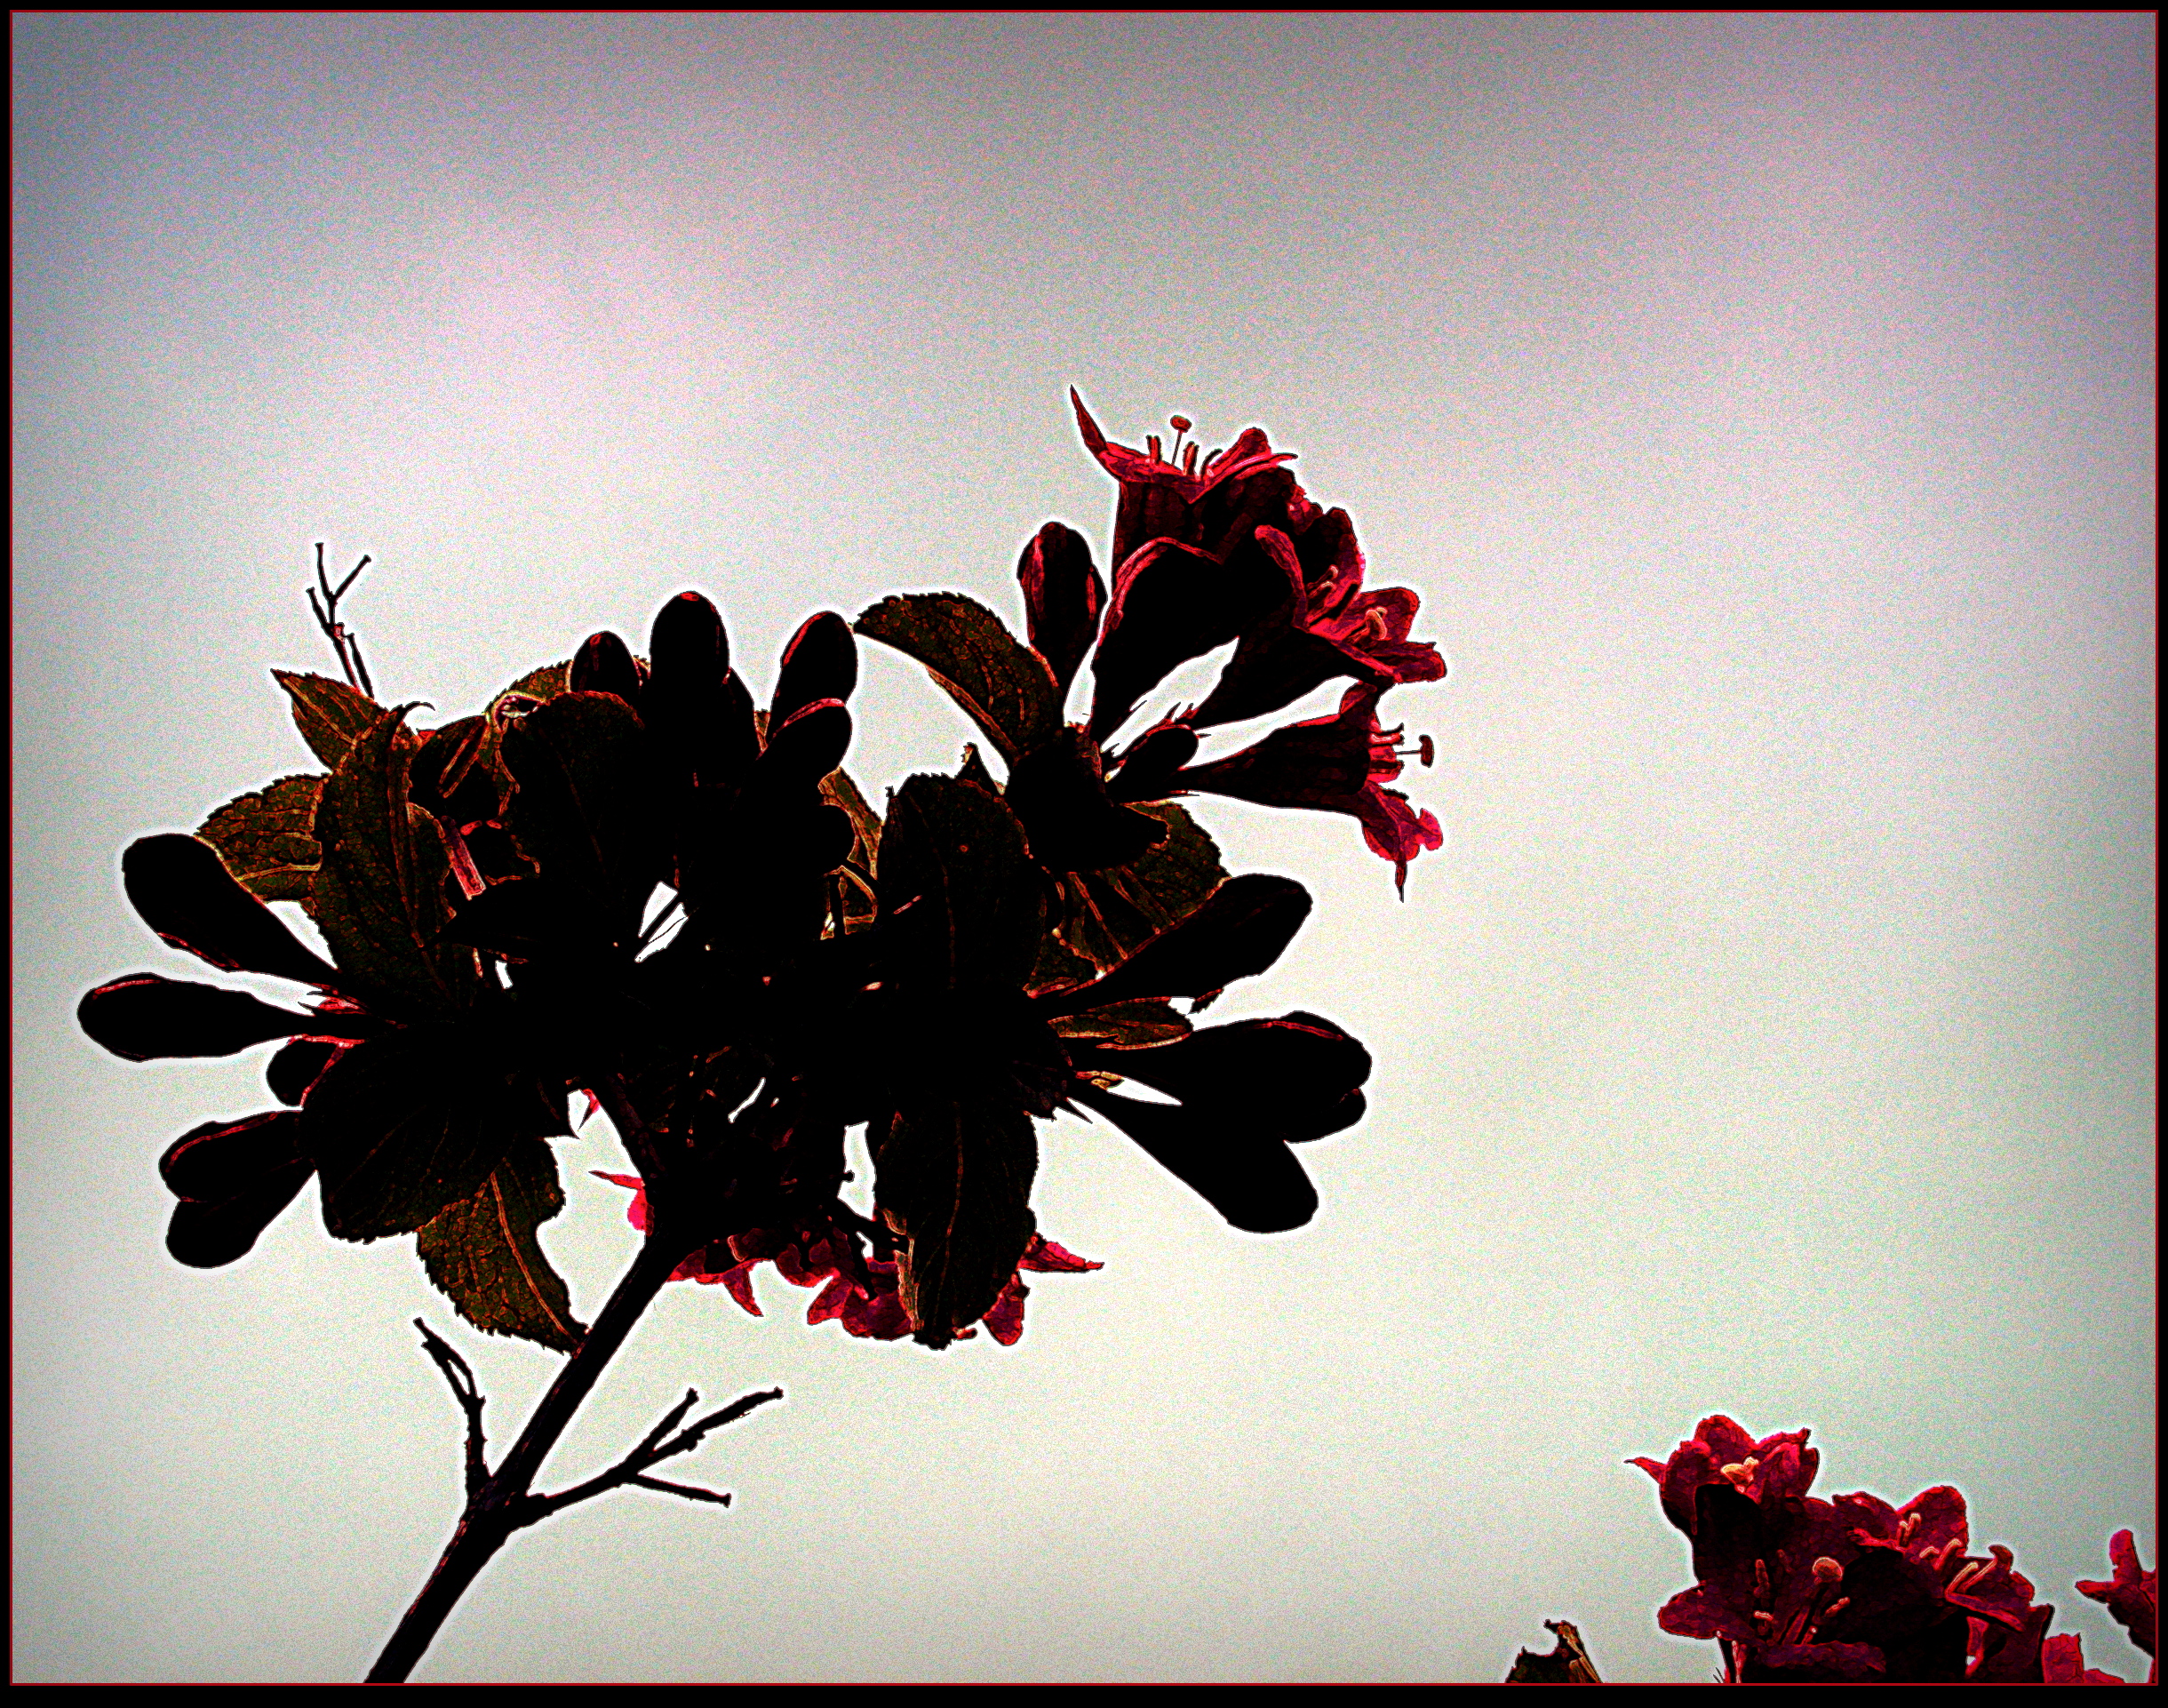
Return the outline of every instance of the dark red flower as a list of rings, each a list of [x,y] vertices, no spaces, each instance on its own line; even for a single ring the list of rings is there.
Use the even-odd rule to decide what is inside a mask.
[[[1112,563],[1118,575],[1134,553],[1149,542],[1169,539],[1221,557],[1261,523],[1286,525],[1293,496],[1301,492],[1289,474],[1257,482],[1293,459],[1293,452],[1274,452],[1263,428],[1247,427],[1229,448],[1200,456],[1201,447],[1193,442],[1184,451],[1179,438],[1192,425],[1183,417],[1171,418],[1177,435],[1172,456],[1162,456],[1159,435],[1148,435],[1144,451],[1109,443],[1072,387],[1071,400],[1088,449],[1120,486],[1112,545]]]
[[[1933,1487],[1900,1509],[1862,1492],[1826,1502],[1805,1496],[1819,1462],[1804,1430],[1755,1440],[1730,1418],[1709,1417],[1665,1462],[1631,1460],[1656,1479],[1667,1519],[1692,1537],[1695,1584],[1663,1608],[1659,1625],[1674,1634],[1717,1639],[1724,1647],[1727,1676],[1744,1681],[2020,1681],[2040,1679],[2042,1642],[2053,1609],[2033,1603],[2034,1585],[2014,1570],[2012,1552],[1997,1544],[1984,1558],[1968,1555],[1968,1523],[1963,1495],[1949,1486]]]
[[[752,1273],[762,1263],[772,1263],[777,1273],[795,1286],[819,1289],[808,1308],[808,1325],[835,1320],[854,1337],[888,1341],[905,1338],[915,1332],[900,1297],[899,1265],[862,1254],[852,1233],[832,1220],[793,1228],[748,1230],[697,1249],[674,1270],[669,1279],[721,1286],[747,1313],[763,1315],[752,1288]],[[1025,1289],[1018,1273],[1011,1278],[983,1320],[999,1345],[1013,1345],[1022,1336]],[[1101,1263],[1080,1257],[1034,1233],[1017,1263],[1018,1272],[1081,1273],[1102,1268]],[[645,1233],[651,1224],[644,1185],[639,1176],[594,1170],[597,1177],[634,1193],[626,1212],[633,1227]],[[971,1338],[976,1330],[965,1326],[952,1338]]]
[[[2066,1633],[2045,1637],[2040,1650],[2041,1673],[2039,1681],[2088,1685],[2124,1684],[2132,1681],[2085,1665],[2080,1633]]]
[[[1835,1640],[1824,1627],[1849,1609],[1847,1570],[1859,1553],[1829,1503],[1792,1496],[1758,1502],[1733,1481],[1722,1480],[1695,1487],[1692,1528],[1696,1584],[1673,1597],[1659,1613],[1659,1627],[1675,1635],[1718,1640],[1725,1648],[1729,1671],[1741,1677],[1773,1676],[1799,1680],[1854,1680],[1884,1676],[1885,1657],[1869,1643]]]
[[[1283,465],[1291,454],[1273,451],[1261,428],[1247,428],[1229,450],[1199,458],[1199,446],[1162,458],[1157,435],[1148,438],[1146,452],[1109,443],[1072,390],[1072,397],[1087,445],[1120,487],[1113,539],[1112,593],[1093,662],[1094,689],[1089,730],[1103,742],[1122,725],[1143,696],[1176,667],[1231,642],[1269,618],[1287,596],[1284,574],[1257,542],[1260,526],[1296,531],[1318,514]],[[1174,417],[1178,435],[1190,423]]]
[[[1646,1471],[1659,1484],[1660,1505],[1670,1522],[1690,1536],[1694,1533],[1694,1493],[1702,1486],[1730,1486],[1758,1503],[1805,1496],[1821,1464],[1819,1450],[1806,1446],[1810,1430],[1779,1433],[1758,1441],[1729,1417],[1716,1414],[1701,1421],[1692,1439],[1680,1442],[1665,1463],[1642,1457],[1627,1461]]]
[[[2113,1617],[2126,1630],[2132,1642],[2149,1655],[2156,1655],[2157,1626],[2157,1574],[2140,1568],[2133,1531],[2124,1528],[2111,1537],[2108,1548],[2114,1574],[2112,1581],[2082,1580],[2075,1585],[2084,1596],[2106,1605]],[[2157,1664],[2152,1676],[2157,1680]]]
[[[1375,712],[1382,689],[1360,685],[1347,691],[1337,714],[1287,726],[1232,756],[1178,770],[1172,779],[1176,786],[1272,805],[1343,812],[1358,818],[1370,849],[1396,866],[1396,881],[1404,895],[1407,865],[1422,851],[1442,847],[1443,833],[1434,814],[1413,809],[1404,793],[1383,786],[1404,770],[1405,751],[1398,746],[1402,730],[1383,730]],[[1420,751],[1427,762],[1430,752],[1427,737]]]
[[[1421,601],[1412,589],[1399,587],[1364,591],[1364,560],[1345,512],[1335,509],[1311,533],[1310,539],[1331,553],[1322,565],[1313,565],[1295,539],[1278,526],[1259,526],[1256,542],[1285,579],[1282,601],[1270,616],[1241,634],[1233,656],[1209,696],[1187,720],[1200,727],[1277,712],[1335,676],[1348,676],[1376,688],[1442,679],[1447,668],[1435,643],[1408,639]]]
[[[1096,640],[1107,589],[1091,561],[1088,545],[1081,536],[1057,521],[1048,521],[1023,549],[1016,571],[1025,597],[1029,642],[1046,660],[1064,697],[1087,652]]]

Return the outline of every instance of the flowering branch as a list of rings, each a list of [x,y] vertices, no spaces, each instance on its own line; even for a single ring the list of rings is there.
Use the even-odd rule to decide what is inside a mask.
[[[1351,816],[1397,874],[1443,839],[1436,819],[1387,786],[1411,752],[1377,714],[1383,694],[1445,674],[1437,646],[1410,638],[1416,594],[1368,587],[1351,521],[1309,500],[1258,428],[1214,455],[1111,445],[1078,403],[1086,446],[1119,484],[1109,589],[1081,534],[1048,522],[1018,561],[1025,631],[962,595],[922,592],[808,619],[783,648],[766,706],[756,705],[715,603],[686,588],[656,611],[643,655],[607,630],[435,729],[376,702],[363,653],[339,611],[370,557],[333,583],[319,541],[309,605],[347,679],[277,671],[301,738],[323,767],[227,802],[194,834],[141,837],[121,858],[126,896],[156,936],[219,970],[285,978],[305,989],[289,1006],[153,972],[122,976],[84,994],[80,1025],[122,1059],[222,1056],[279,1041],[264,1074],[277,1107],[183,1133],[157,1164],[175,1200],[165,1242],[176,1261],[209,1269],[237,1261],[314,1178],[325,1232],[350,1242],[410,1236],[426,1276],[472,1326],[550,1347],[566,1361],[498,1466],[489,1466],[482,1389],[466,1361],[423,1321],[416,1326],[466,1418],[465,1511],[370,1677],[404,1680],[466,1589],[514,1532],[614,1489],[639,1488],[722,1505],[729,1497],[652,1474],[780,1393],[759,1391],[697,1419],[692,1390],[610,1469],[551,1496],[533,1492],[540,1468],[634,1324],[670,1280],[713,1284],[757,1317],[756,1266],[813,1293],[805,1318],[864,1340],[1016,1344],[1033,1276],[1099,1269],[1041,1232],[1031,1200],[1041,1153],[1034,1123],[1088,1108],[1245,1232],[1283,1233],[1309,1222],[1319,1201],[1297,1150],[1362,1120],[1370,1053],[1336,1023],[1306,1010],[1201,1026],[1192,1018],[1231,985],[1271,969],[1312,908],[1292,878],[1232,874],[1177,796],[1207,793]],[[847,770],[861,636],[912,655],[976,722],[1004,778],[968,749],[955,771],[908,777],[877,812]],[[617,1176],[642,1244],[590,1329],[538,1236],[566,1203],[554,1140],[570,1137],[570,1097],[606,1108],[639,1174]],[[1346,681],[1341,714],[1281,729],[1246,752],[1192,763],[1220,727],[1284,710],[1332,680]],[[1174,669],[1233,643],[1221,682],[1199,706],[1144,711]],[[870,1215],[842,1202],[849,1131],[862,1129],[873,1167]],[[322,931],[323,954],[296,938],[267,903],[299,903]],[[1088,672],[1088,714],[1068,714]]]

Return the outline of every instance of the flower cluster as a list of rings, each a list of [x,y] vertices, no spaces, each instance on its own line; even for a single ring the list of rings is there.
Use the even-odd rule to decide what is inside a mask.
[[[1019,564],[1029,639],[958,595],[900,595],[849,621],[832,611],[809,618],[782,652],[764,705],[735,665],[722,617],[697,590],[665,601],[640,654],[609,631],[511,684],[478,714],[423,730],[355,682],[280,673],[301,734],[324,767],[229,802],[192,835],[148,836],[123,858],[127,896],[156,933],[220,969],[289,978],[312,992],[298,1008],[143,972],[89,992],[79,1012],[89,1035],[126,1058],[223,1055],[283,1039],[267,1072],[279,1109],[193,1129],[165,1153],[173,1256],[204,1267],[235,1261],[314,1177],[329,1233],[350,1241],[411,1234],[431,1278],[477,1326],[570,1351],[585,1333],[537,1235],[564,1202],[554,1150],[576,1094],[606,1107],[636,1165],[632,1218],[677,1278],[717,1284],[757,1313],[750,1276],[760,1263],[816,1293],[809,1316],[869,1339],[1018,1338],[1029,1274],[1096,1269],[1042,1234],[1031,1209],[1039,1120],[1087,1111],[1125,1133],[1239,1229],[1277,1233],[1307,1222],[1319,1200],[1294,1148],[1358,1121],[1371,1059],[1339,1026],[1307,1010],[1200,1027],[1190,1016],[1279,958],[1311,905],[1290,878],[1230,874],[1176,796],[1199,792],[1351,813],[1399,873],[1439,832],[1390,788],[1404,754],[1376,714],[1387,689],[1444,674],[1435,647],[1408,640],[1415,595],[1367,591],[1351,524],[1309,502],[1255,428],[1212,458],[1110,446],[1078,404],[1088,445],[1120,485],[1111,599],[1080,536],[1048,523]],[[908,651],[972,714],[1008,770],[999,781],[970,748],[954,774],[910,777],[876,814],[845,770],[861,635]],[[1339,714],[1286,727],[1232,757],[1194,765],[1200,728],[1279,710],[1335,676],[1352,680]],[[1106,744],[1176,664],[1233,644],[1213,692],[1113,751]],[[846,1132],[862,1127],[873,1169],[870,1214],[847,1201]],[[299,902],[324,935],[329,961],[303,946],[266,904]],[[1065,696],[1088,656],[1095,674],[1089,717],[1066,722]],[[1131,1079],[1173,1102],[1120,1095]]]
[[[1121,488],[1112,541],[1113,584],[1092,659],[1094,680],[1088,733],[1102,744],[1119,732],[1144,697],[1176,666],[1232,642],[1233,651],[1201,703],[1167,713],[1105,762],[1116,800],[1145,801],[1165,791],[1217,793],[1265,804],[1343,812],[1359,818],[1371,850],[1393,862],[1403,890],[1409,861],[1443,843],[1438,819],[1387,786],[1403,770],[1399,729],[1384,730],[1376,713],[1382,695],[1397,685],[1441,679],[1447,666],[1434,643],[1409,639],[1420,600],[1409,588],[1366,589],[1364,560],[1347,512],[1311,502],[1260,428],[1247,428],[1229,449],[1203,455],[1180,443],[1191,422],[1175,415],[1175,449],[1164,457],[1156,435],[1141,451],[1110,443],[1073,391],[1072,400],[1088,448]],[[1034,646],[1042,634],[1059,637],[1053,658],[1073,659],[1098,614],[1099,586],[1088,563],[1049,579],[1044,565],[1075,556],[1080,540],[1053,523],[1027,547],[1023,570]],[[1200,730],[1279,711],[1335,678],[1352,679],[1338,714],[1287,727],[1227,759],[1192,765]],[[1418,750],[1426,766],[1433,753],[1426,738]]]
[[[1728,1417],[1711,1416],[1664,1461],[1631,1459],[1656,1481],[1664,1517],[1691,1539],[1696,1583],[1662,1608],[1657,1622],[1666,1632],[1718,1640],[1731,1682],[2121,1682],[2085,1668],[2076,1634],[2048,1635],[2053,1606],[2034,1601],[2034,1585],[2014,1569],[2013,1550],[1999,1544],[1972,1552],[1965,1498],[1955,1488],[1932,1487],[1898,1509],[1864,1492],[1824,1501],[1808,1495],[1820,1463],[1804,1429],[1757,1439]],[[2082,1592],[2106,1602],[2141,1648],[2153,1653],[2156,1616],[2156,1575],[2140,1571],[2130,1531],[2112,1542],[2115,1583],[2079,1584]]]

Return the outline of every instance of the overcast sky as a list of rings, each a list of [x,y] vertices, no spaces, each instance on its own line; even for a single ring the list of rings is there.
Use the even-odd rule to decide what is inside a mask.
[[[1296,1235],[1238,1235],[1113,1131],[1065,1119],[1045,1133],[1040,1225],[1105,1270],[1035,1285],[1024,1341],[932,1353],[803,1327],[804,1293],[765,1279],[761,1322],[710,1289],[671,1289],[553,1461],[552,1487],[606,1465],[681,1392],[788,1391],[692,1462],[731,1512],[622,1493],[517,1538],[447,1625],[418,1678],[1492,1679],[1569,1616],[1607,1678],[1705,1679],[1715,1655],[1654,1626],[1691,1570],[1632,1455],[1662,1456],[1708,1412],[1815,1433],[1825,1495],[1956,1485],[2100,1666],[2142,1677],[2143,1658],[2073,1589],[2125,1525],[2155,1564],[2153,98],[2156,24],[2125,15],[991,17],[14,16],[14,1657],[18,1680],[358,1678],[421,1581],[458,1512],[458,1417],[410,1320],[453,1333],[508,1441],[557,1361],[454,1326],[405,1242],[335,1245],[308,1191],[235,1268],[193,1273],[166,1257],[158,1153],[189,1125],[267,1107],[261,1059],[127,1066],[76,1031],[80,993],[135,969],[189,972],[124,906],[118,850],[308,762],[267,670],[334,668],[301,598],[313,552],[376,559],[349,603],[383,696],[459,714],[604,625],[639,636],[666,595],[698,586],[718,601],[759,690],[801,617],[911,587],[966,590],[1015,617],[1016,549],[1049,516],[1107,542],[1113,491],[1076,438],[1070,385],[1130,444],[1181,411],[1209,445],[1262,424],[1314,497],[1352,512],[1376,586],[1412,586],[1452,674],[1390,702],[1439,752],[1407,784],[1448,833],[1399,900],[1351,820],[1199,805],[1234,868],[1294,874],[1319,900],[1293,952],[1223,1013],[1326,1012],[1376,1056],[1366,1122],[1306,1152],[1324,1207]],[[850,768],[872,793],[957,757],[965,725],[904,661],[869,648]],[[590,1314],[633,1248],[607,1122],[560,1145],[571,1202],[545,1240]]]

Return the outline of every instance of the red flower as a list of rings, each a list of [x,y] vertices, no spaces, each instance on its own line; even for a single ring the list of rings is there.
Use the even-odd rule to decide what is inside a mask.
[[[807,1310],[809,1326],[835,1319],[851,1337],[887,1341],[905,1338],[914,1332],[900,1297],[897,1263],[861,1256],[854,1236],[829,1221],[791,1229],[752,1229],[697,1249],[669,1277],[722,1287],[747,1313],[762,1316],[750,1281],[755,1267],[771,1261],[779,1275],[795,1286],[820,1289]],[[1023,1334],[1024,1300],[1029,1295],[1018,1274],[1013,1275],[983,1320],[998,1344],[1013,1346]],[[1017,1264],[1018,1272],[1083,1273],[1103,1267],[1034,1233]],[[597,1177],[634,1192],[627,1218],[637,1230],[647,1232],[650,1218],[642,1181],[638,1176],[595,1170]],[[971,1338],[976,1330],[966,1326],[953,1338]]]
[[[2140,1568],[2133,1531],[2124,1528],[2109,1538],[2108,1552],[2114,1572],[2113,1581],[2080,1580],[2076,1586],[2084,1596],[2106,1605],[2113,1617],[2126,1629],[2132,1641],[2149,1655],[2156,1655],[2157,1626],[2157,1574]],[[2149,1681],[2157,1680],[2156,1661]]]
[[[1087,445],[1120,487],[1112,546],[1112,589],[1093,662],[1094,690],[1088,729],[1103,743],[1122,725],[1143,697],[1176,666],[1228,643],[1269,619],[1287,596],[1284,574],[1257,543],[1260,526],[1302,533],[1320,515],[1283,467],[1290,454],[1273,451],[1261,428],[1246,429],[1229,450],[1199,458],[1198,445],[1163,459],[1158,436],[1148,437],[1146,452],[1110,444],[1072,390],[1072,397]],[[1178,415],[1172,419],[1178,435],[1191,425]]]
[[[1882,1678],[1887,1664],[1880,1649],[1867,1642],[1835,1640],[1827,1625],[1850,1610],[1848,1569],[1859,1554],[1829,1503],[1789,1496],[1758,1504],[1736,1483],[1721,1480],[1699,1485],[1694,1491],[1694,1560],[1697,1584],[1673,1597],[1657,1616],[1660,1628],[1674,1635],[1719,1640],[1734,1677],[1837,1681]]]
[[[1694,1534],[1694,1491],[1705,1485],[1732,1487],[1757,1502],[1805,1496],[1819,1468],[1820,1451],[1806,1446],[1808,1429],[1773,1434],[1758,1441],[1731,1417],[1717,1414],[1702,1420],[1690,1441],[1682,1441],[1663,1464],[1642,1457],[1627,1461],[1646,1471],[1659,1484],[1660,1504],[1669,1520],[1689,1536]]]
[[[1195,442],[1184,451],[1178,436],[1191,427],[1186,418],[1172,417],[1177,435],[1174,457],[1162,457],[1160,438],[1149,435],[1144,452],[1110,443],[1072,387],[1072,406],[1088,448],[1120,488],[1112,545],[1112,563],[1118,577],[1133,553],[1150,541],[1169,539],[1221,556],[1260,522],[1285,524],[1290,517],[1290,494],[1299,500],[1300,489],[1287,474],[1264,483],[1253,480],[1293,459],[1293,453],[1272,451],[1263,428],[1245,428],[1231,448],[1200,456]]]
[[[1744,1681],[2036,1681],[2042,1675],[2042,1644],[2053,1608],[2034,1604],[2032,1584],[2014,1570],[2011,1550],[1996,1545],[1986,1559],[1968,1555],[1968,1523],[1963,1495],[1946,1486],[1930,1489],[1900,1509],[1861,1492],[1826,1502],[1805,1496],[1819,1461],[1803,1430],[1756,1441],[1729,1417],[1713,1417],[1665,1461],[1631,1460],[1657,1480],[1666,1517],[1692,1537],[1695,1585],[1672,1599],[1658,1616],[1661,1628],[1678,1635],[1717,1639],[1724,1647],[1727,1677]]]
[[[1407,865],[1422,851],[1442,847],[1443,833],[1434,814],[1412,809],[1404,793],[1382,786],[1404,769],[1404,750],[1398,746],[1401,729],[1383,730],[1375,712],[1381,688],[1362,685],[1348,690],[1337,714],[1287,726],[1233,756],[1176,771],[1174,786],[1272,805],[1343,812],[1358,818],[1370,849],[1395,864],[1397,882],[1404,896]],[[1431,751],[1426,737],[1419,750],[1427,764]]]
[[[1421,601],[1411,588],[1363,591],[1364,561],[1346,512],[1335,508],[1299,543],[1278,526],[1259,526],[1256,543],[1285,579],[1284,598],[1269,617],[1243,633],[1221,679],[1188,721],[1200,726],[1239,720],[1279,710],[1335,676],[1349,676],[1381,690],[1402,683],[1439,680],[1447,670],[1435,643],[1408,639]]]
[[[2067,1633],[2046,1637],[2040,1647],[2041,1675],[2039,1681],[2086,1685],[2124,1684],[2131,1681],[2085,1665],[2080,1633]]]

